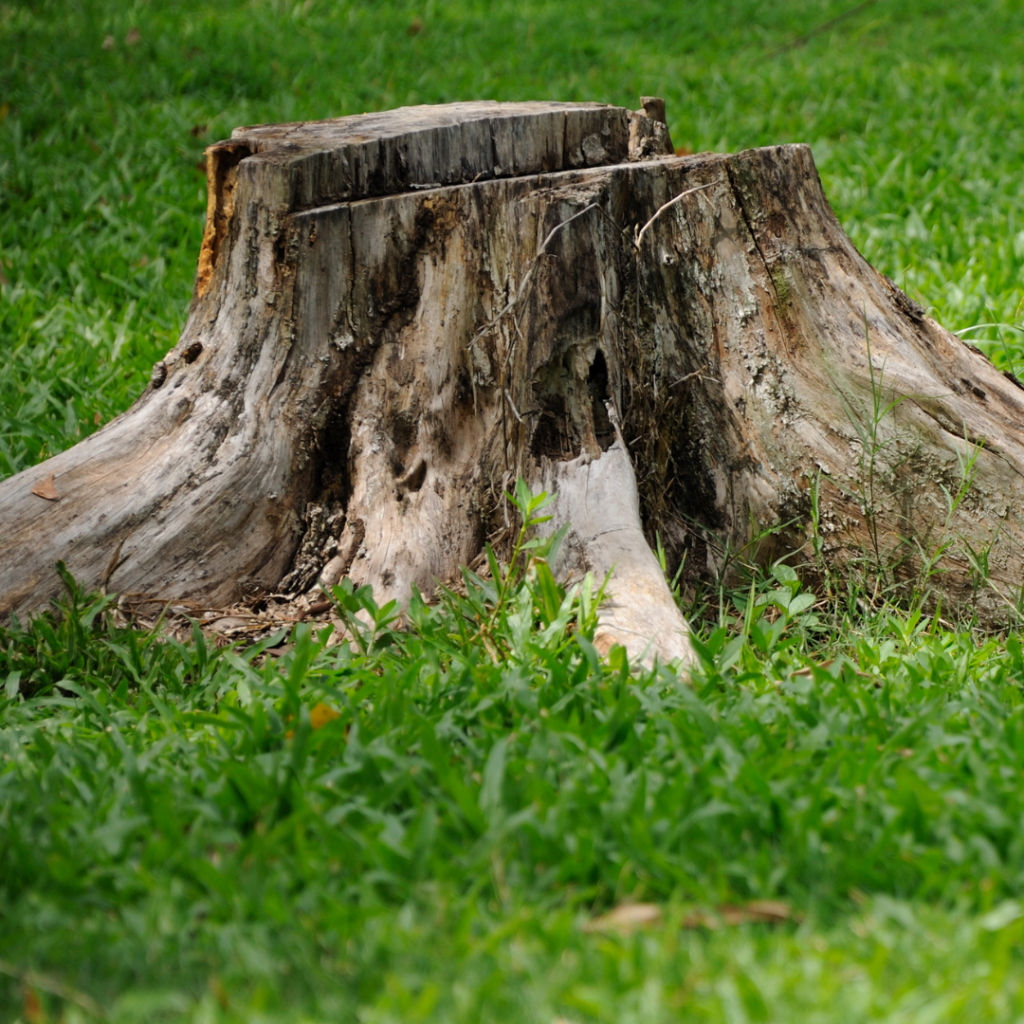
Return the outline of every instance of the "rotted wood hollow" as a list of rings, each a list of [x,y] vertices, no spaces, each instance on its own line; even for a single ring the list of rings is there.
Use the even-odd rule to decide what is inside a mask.
[[[508,521],[502,493],[518,475],[558,493],[555,518],[573,524],[560,567],[566,573],[614,571],[599,640],[624,643],[635,657],[689,660],[688,633],[649,545],[658,533],[672,562],[716,569],[767,529],[773,558],[786,554],[811,577],[884,559],[897,577],[938,558],[930,584],[949,606],[976,599],[981,619],[994,624],[1012,615],[1024,568],[1024,396],[1019,385],[933,321],[856,253],[827,204],[808,148],[787,145],[727,155],[673,156],[657,101],[636,112],[594,104],[459,104],[319,122],[240,129],[208,152],[210,200],[193,301],[183,335],[132,409],[69,451],[0,484],[0,615],[32,613],[59,591],[58,558],[87,586],[223,606],[259,589],[303,590],[349,576],[388,600],[454,577]],[[987,576],[979,582],[978,552],[987,555]]]

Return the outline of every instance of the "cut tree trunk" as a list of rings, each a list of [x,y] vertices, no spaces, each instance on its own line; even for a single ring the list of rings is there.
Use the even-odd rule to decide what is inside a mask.
[[[975,602],[980,620],[995,625],[1015,616],[1024,565],[1024,395],[1020,384],[936,323],[857,253],[827,204],[808,147],[778,146],[731,155],[672,156],[662,107],[650,100],[639,113],[597,104],[454,104],[308,123],[246,128],[208,150],[209,206],[193,301],[183,335],[132,408],[77,446],[0,484],[0,616],[38,611],[59,591],[58,559],[84,584],[162,601],[189,600],[220,607],[261,591],[303,591],[348,577],[373,586],[379,601],[432,592],[513,525],[503,493],[519,476],[556,494],[554,521],[573,524],[559,564],[566,575],[613,572],[598,643],[624,643],[634,657],[689,660],[688,632],[650,547],[657,533],[671,563],[718,572],[743,553],[787,560],[813,582],[859,573],[887,586],[928,584],[947,608]]]

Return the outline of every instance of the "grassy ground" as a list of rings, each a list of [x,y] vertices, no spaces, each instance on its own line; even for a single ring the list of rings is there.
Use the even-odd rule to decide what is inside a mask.
[[[727,593],[704,630],[705,666],[692,688],[598,662],[587,642],[588,608],[558,603],[537,579],[521,584],[511,605],[422,610],[412,635],[381,634],[364,652],[298,632],[277,656],[164,643],[111,625],[100,605],[78,594],[62,619],[0,634],[0,1020],[644,1021],[971,1021],[1024,1019],[1024,709],[1024,659],[1016,638],[980,638],[907,613],[797,610],[786,580],[775,580],[774,626]],[[665,95],[676,145],[730,150],[770,142],[809,141],[837,213],[862,251],[952,328],[995,322],[971,335],[1005,365],[1020,367],[1024,247],[1018,164],[1024,141],[1024,40],[1015,3],[882,0],[784,50],[846,9],[846,3],[471,2],[18,2],[0,5],[0,476],[65,447],[127,407],[183,324],[205,212],[202,148],[238,124],[336,115],[409,103],[476,98],[598,99],[633,106],[641,92]],[[654,927],[628,934],[598,917],[625,900],[659,907]],[[732,923],[752,900],[773,900],[776,923]],[[472,636],[484,628],[509,654],[497,668]]]

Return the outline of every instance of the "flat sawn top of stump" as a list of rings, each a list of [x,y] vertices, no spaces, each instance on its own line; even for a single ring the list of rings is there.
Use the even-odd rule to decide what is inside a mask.
[[[211,146],[212,153],[228,150],[240,156],[249,173],[284,174],[284,205],[289,212],[344,201],[477,181],[623,163],[629,158],[630,118],[637,115],[624,108],[594,103],[474,101],[433,106],[417,106],[326,120],[236,128],[230,140]]]

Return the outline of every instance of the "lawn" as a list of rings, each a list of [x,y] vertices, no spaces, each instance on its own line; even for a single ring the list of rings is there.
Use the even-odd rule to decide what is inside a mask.
[[[1016,634],[988,635],[913,608],[875,607],[851,594],[813,605],[782,566],[739,591],[711,590],[685,607],[700,626],[701,666],[690,686],[669,672],[631,673],[617,651],[602,662],[589,642],[595,609],[588,593],[553,594],[536,571],[516,581],[501,609],[483,593],[411,610],[412,629],[396,631],[366,593],[338,592],[343,612],[370,611],[378,627],[341,646],[305,626],[252,647],[213,649],[197,630],[187,643],[114,625],[108,600],[70,589],[59,614],[0,630],[0,1021],[131,1021],[882,1022],[1024,1020],[1024,652]],[[1024,144],[1024,35],[1015,3],[894,0],[843,2],[433,2],[15,2],[0,5],[0,477],[23,469],[70,445],[129,406],[184,323],[206,210],[202,149],[240,124],[333,116],[406,104],[477,98],[599,100],[635,107],[640,93],[664,95],[675,145],[721,151],[792,140],[810,143],[836,213],[862,252],[950,328],[963,329],[1003,367],[1023,369],[1024,227],[1019,171]]]

